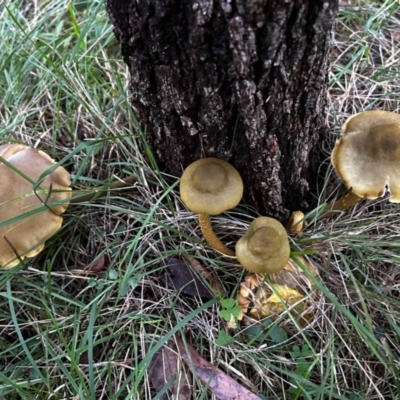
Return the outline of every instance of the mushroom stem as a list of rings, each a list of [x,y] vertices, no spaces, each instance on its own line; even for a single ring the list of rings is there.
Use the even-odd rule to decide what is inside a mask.
[[[199,224],[202,232],[206,240],[211,247],[216,250],[226,255],[231,256],[235,256],[235,252],[230,249],[224,245],[216,235],[212,228],[210,218],[208,214],[198,213]]]
[[[357,195],[351,190],[344,195],[333,203],[327,205],[322,215],[322,218],[325,218],[333,216],[337,214],[336,210],[337,211],[343,211],[351,207],[356,204],[360,199],[361,201],[361,197]]]

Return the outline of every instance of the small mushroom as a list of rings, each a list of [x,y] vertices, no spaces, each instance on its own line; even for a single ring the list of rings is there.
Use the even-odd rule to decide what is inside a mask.
[[[298,234],[299,235],[301,234],[306,225],[306,222],[304,214],[302,211],[294,211],[290,216],[288,222],[287,222],[285,227],[289,232]]]
[[[350,191],[332,205],[328,206],[326,210],[344,210],[355,204],[362,198],[375,199],[384,195],[387,188],[390,192],[389,202],[400,203],[400,114],[379,110],[361,112],[351,117],[346,121],[341,130],[342,138],[337,141],[331,155],[331,163],[344,184]],[[331,212],[323,216],[329,216],[334,213]]]
[[[244,268],[252,272],[259,273],[275,273],[283,269],[289,259],[290,253],[290,249],[288,237],[286,230],[280,222],[270,217],[258,217],[250,225],[245,235],[239,239],[236,245],[236,255],[238,260]]]
[[[188,166],[184,171],[180,183],[180,195],[184,203],[189,210],[198,214],[200,227],[207,242],[216,250],[222,253],[233,257],[235,253],[224,245],[215,234],[212,228],[209,216],[219,214],[236,206],[242,198],[243,192],[243,182],[237,170],[227,162],[216,158],[205,158],[196,161]]]
[[[58,167],[50,172],[55,163],[46,153],[20,144],[8,144],[0,146],[0,224],[10,220],[10,223],[0,226],[0,267],[11,268],[17,265],[23,258],[36,256],[43,248],[46,240],[61,227],[62,219],[59,215],[66,211],[71,193],[71,183],[69,174],[64,168]],[[44,175],[48,169],[49,173]]]

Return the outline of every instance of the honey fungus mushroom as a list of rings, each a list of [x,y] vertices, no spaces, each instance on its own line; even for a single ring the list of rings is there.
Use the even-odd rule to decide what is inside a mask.
[[[52,170],[55,163],[46,153],[21,144],[6,144],[0,146],[0,267],[12,268],[19,264],[20,260],[37,255],[44,247],[44,242],[61,227],[62,219],[60,215],[67,209],[71,192],[71,186],[70,176],[64,168],[58,167]]]
[[[334,168],[346,187],[352,190],[334,203],[328,210],[344,210],[353,205],[362,198],[375,199],[384,195],[387,188],[390,192],[389,202],[400,203],[400,115],[393,112],[375,110],[362,112],[350,117],[344,124],[341,131],[342,136],[336,143],[331,155],[331,161]]]
[[[245,235],[239,239],[236,245],[236,256],[241,265],[246,269],[252,272],[268,274],[275,273],[283,269],[290,257],[290,247],[287,233],[281,222],[269,217],[257,217],[250,225]]]
[[[215,158],[205,158],[196,161],[189,165],[183,172],[180,183],[180,195],[183,202],[189,210],[198,214],[199,222],[202,232],[207,242],[216,250],[222,253],[233,257],[235,253],[224,245],[215,234],[212,228],[209,215],[217,215],[236,206],[242,198],[243,192],[243,182],[238,172],[232,165],[225,161]]]

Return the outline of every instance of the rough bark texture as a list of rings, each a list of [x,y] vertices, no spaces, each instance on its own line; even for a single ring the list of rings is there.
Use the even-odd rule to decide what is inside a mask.
[[[315,179],[320,158],[317,144],[326,134],[325,114],[327,77],[327,60],[331,31],[337,9],[337,0],[184,0],[107,0],[107,9],[131,75],[130,87],[132,104],[138,121],[147,133],[147,139],[163,169],[178,176],[189,163],[201,157],[214,156],[228,160],[238,169],[244,180],[246,201],[256,207],[261,213],[285,219],[290,211],[309,207],[310,190],[315,189]]]

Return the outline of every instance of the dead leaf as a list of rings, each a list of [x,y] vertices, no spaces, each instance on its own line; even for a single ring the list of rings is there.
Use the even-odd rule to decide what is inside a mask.
[[[100,362],[102,354],[104,353],[104,349],[103,346],[99,345],[95,345],[93,348],[92,353],[92,359],[93,363]],[[86,350],[80,355],[79,360],[79,364],[89,364],[89,354],[88,350]]]
[[[201,262],[194,258],[187,255],[188,254],[183,254],[183,258],[190,263],[191,267],[196,271],[202,275],[204,279],[205,279],[210,283],[211,287],[215,290],[216,294],[221,295],[226,291],[223,284],[222,283],[217,275],[213,272],[208,270],[203,266]]]
[[[268,316],[275,317],[294,305],[293,310],[296,314],[301,313],[305,310],[306,306],[303,295],[297,291],[285,285],[275,284],[269,284],[265,281],[265,277],[261,274],[250,274],[245,277],[245,281],[241,283],[238,296],[238,303],[243,314],[247,314],[258,320]],[[243,317],[241,315],[239,319]]]
[[[79,263],[77,267],[79,270],[83,270],[86,274],[99,274],[105,271],[107,268],[109,264],[109,259],[107,255],[104,255],[88,264]]]
[[[193,372],[210,390],[213,394],[221,400],[261,400],[258,396],[254,394],[223,372],[201,357],[199,353],[189,345],[185,345],[179,336],[175,335],[176,343],[181,357]]]
[[[183,261],[175,258],[170,258],[167,263],[166,276],[163,277],[164,282],[171,281],[176,291],[180,291],[186,295],[197,296],[204,298],[209,300],[215,297],[202,281],[198,274],[194,271]]]
[[[174,344],[170,343],[157,351],[151,361],[148,372],[152,384],[157,393],[159,393],[170,379],[174,379],[174,381],[165,394],[162,395],[160,399],[165,400],[173,399],[178,400],[191,400],[191,393],[189,384],[184,373],[180,373],[179,362],[179,358]]]
[[[313,283],[296,263],[294,260],[290,259],[289,260],[283,269],[276,273],[270,274],[269,277],[272,283],[274,283],[288,286],[292,288],[305,295],[313,290]],[[306,267],[309,273],[315,277],[319,275],[317,268],[310,262],[303,257],[298,255],[298,260]]]

